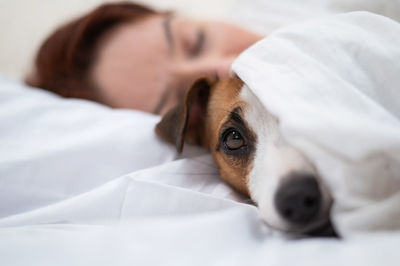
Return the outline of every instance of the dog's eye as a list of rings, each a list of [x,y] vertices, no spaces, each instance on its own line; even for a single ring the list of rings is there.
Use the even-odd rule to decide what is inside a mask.
[[[224,137],[224,144],[227,149],[233,151],[231,150],[236,150],[241,148],[241,147],[245,146],[245,141],[241,134],[236,130],[235,129],[231,129],[227,131]]]

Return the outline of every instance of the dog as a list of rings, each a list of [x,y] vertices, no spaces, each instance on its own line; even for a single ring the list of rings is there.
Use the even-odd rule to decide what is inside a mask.
[[[184,142],[199,145],[209,149],[219,170],[220,176],[236,190],[252,199],[259,209],[261,218],[270,226],[281,231],[297,234],[313,236],[337,236],[329,218],[332,202],[332,198],[313,164],[298,150],[285,141],[279,131],[279,120],[268,112],[259,100],[239,77],[235,76],[220,81],[216,79],[204,78],[198,79],[186,93],[183,100],[166,114],[157,125],[155,131],[163,140],[175,145],[178,152],[182,152]]]

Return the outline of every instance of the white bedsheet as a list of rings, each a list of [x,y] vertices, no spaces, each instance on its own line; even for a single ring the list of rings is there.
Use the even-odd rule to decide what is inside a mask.
[[[0,217],[0,253],[1,265],[221,265],[363,265],[378,265],[384,261],[386,265],[396,265],[400,258],[397,250],[400,243],[400,234],[378,234],[359,236],[343,241],[328,239],[317,239],[289,241],[279,234],[268,229],[259,218],[257,209],[234,191],[218,177],[217,171],[209,155],[192,147],[185,147],[190,158],[182,159],[176,158],[174,148],[158,141],[154,135],[153,128],[159,118],[133,111],[114,110],[86,101],[61,99],[46,92],[25,87],[17,83],[1,79],[0,85],[0,133],[0,182],[1,186]]]
[[[158,120],[158,117],[130,110],[112,110],[107,107],[87,101],[61,99],[54,95],[38,89],[29,89],[16,83],[1,79],[0,114],[0,203],[0,217],[26,211],[65,199],[87,191],[112,179],[125,174],[173,160],[176,156],[175,151],[169,146],[159,141],[151,129]]]

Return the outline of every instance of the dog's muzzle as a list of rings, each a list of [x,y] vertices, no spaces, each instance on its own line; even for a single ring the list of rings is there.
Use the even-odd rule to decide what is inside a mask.
[[[330,222],[329,215],[329,211],[323,210],[322,209],[325,204],[323,204],[324,197],[323,196],[319,185],[315,176],[307,173],[292,173],[284,178],[275,195],[274,202],[276,209],[280,216],[294,228],[307,228],[305,231],[301,229],[299,230],[306,235],[320,236],[337,236]]]

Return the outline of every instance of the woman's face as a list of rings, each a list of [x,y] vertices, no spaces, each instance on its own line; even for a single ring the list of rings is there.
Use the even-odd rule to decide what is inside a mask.
[[[153,15],[139,21],[120,25],[101,40],[98,52],[98,57],[92,69],[91,76],[97,87],[100,98],[104,103],[113,107],[137,109],[148,112],[163,114],[176,104],[183,95],[184,91],[198,78],[204,76],[216,76],[223,78],[229,75],[231,62],[244,50],[262,37],[229,24],[218,22],[195,21],[179,17],[164,15]]]

